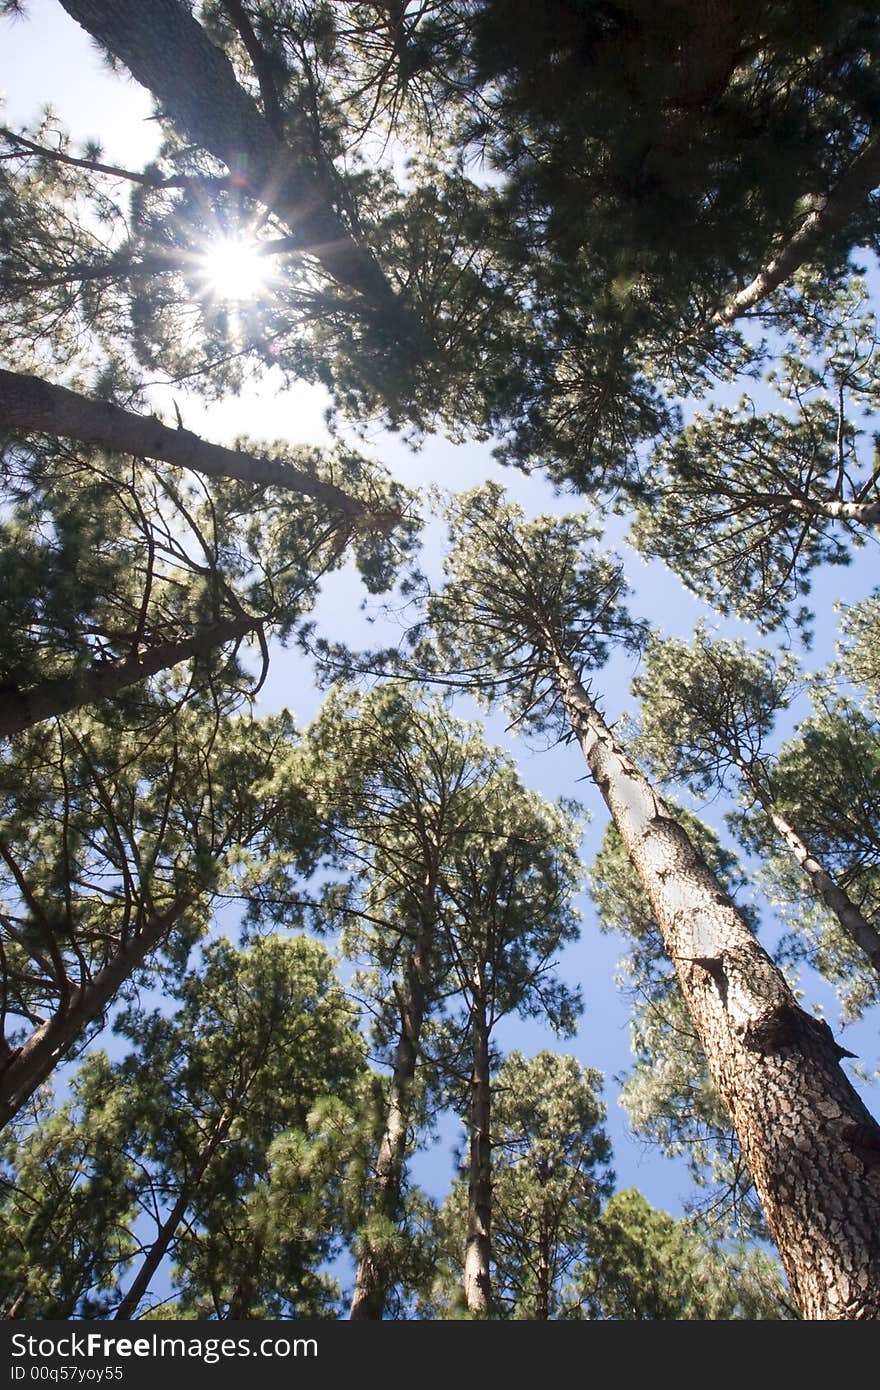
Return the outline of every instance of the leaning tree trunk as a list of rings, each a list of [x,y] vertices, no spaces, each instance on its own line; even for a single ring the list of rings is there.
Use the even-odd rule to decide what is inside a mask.
[[[469,1166],[467,1222],[464,1270],[464,1293],[468,1311],[477,1316],[487,1317],[490,1308],[491,1204],[490,1080],[489,1037],[485,996],[480,980],[475,980],[471,1016],[471,1032],[473,1053],[469,1111]]]
[[[0,425],[22,430],[35,431],[187,468],[206,476],[239,479],[249,483],[265,484],[314,498],[340,514],[361,518],[370,514],[369,505],[307,471],[282,462],[212,443],[185,429],[168,427],[157,418],[125,410],[110,401],[96,400],[32,375],[15,373],[0,369]]]
[[[227,1135],[234,1117],[233,1110],[224,1110],[218,1119],[209,1139],[165,1219],[160,1225],[156,1236],[127,1292],[123,1297],[114,1315],[114,1319],[131,1320],[151,1282],[168,1250],[192,1200],[194,1194],[214,1154]]]
[[[62,1060],[90,1024],[100,1018],[120,987],[144,962],[147,956],[163,942],[174,924],[197,900],[189,895],[178,900],[173,907],[150,918],[138,934],[119,945],[111,957],[92,979],[72,990],[67,1001],[20,1046],[9,1051],[0,1073],[0,1130],[10,1121]]]
[[[713,315],[712,323],[727,327],[767,297],[794,274],[798,268],[816,254],[824,241],[846,224],[847,220],[864,204],[872,191],[880,185],[880,137],[875,136],[868,140],[849,168],[841,176],[836,186],[805,219],[799,228],[781,248],[776,256],[754,279]]]
[[[543,626],[543,641],[567,718],[649,898],[719,1094],[727,1108],[803,1317],[818,1320],[880,1318],[880,1128],[842,1071],[839,1049],[827,1025],[801,1010],[784,979],[670,811],[622,749],[580,683],[557,635]]]
[[[397,304],[388,283],[368,249],[356,243],[348,226],[330,202],[308,154],[280,141],[252,98],[239,84],[228,56],[214,44],[181,0],[63,0],[62,7],[95,39],[128,68],[133,77],[153,93],[163,113],[187,139],[210,152],[227,166],[244,192],[271,209],[301,245],[337,283],[364,295],[376,309]]]
[[[0,695],[0,737],[9,737],[44,720],[61,716],[81,707],[98,703],[113,697],[125,689],[187,660],[206,655],[231,641],[239,641],[260,626],[258,619],[237,617],[202,629],[191,636],[182,640],[157,643],[121,660],[97,664],[69,675],[46,680],[28,690],[3,691]]]
[[[870,923],[845,891],[819,860],[814,857],[796,830],[778,810],[774,798],[765,788],[749,766],[735,756],[736,764],[746,784],[764,810],[789,851],[824,903],[837,919],[844,933],[865,956],[874,972],[880,977],[880,932]]]
[[[386,1227],[397,1219],[406,1153],[410,1092],[416,1072],[426,1005],[426,988],[432,927],[423,921],[416,938],[400,998],[401,1023],[384,1117],[384,1127],[374,1171],[370,1208],[367,1214],[367,1226],[375,1219]],[[350,1320],[381,1320],[395,1272],[381,1244],[371,1242],[369,1233],[365,1233],[358,1265],[350,1313]]]

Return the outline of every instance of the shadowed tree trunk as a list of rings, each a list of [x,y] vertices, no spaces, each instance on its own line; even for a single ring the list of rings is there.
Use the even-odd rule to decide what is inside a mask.
[[[232,64],[180,0],[61,0],[64,10],[127,67],[134,78],[152,92],[165,116],[188,138],[225,163],[247,193],[273,211],[303,247],[338,284],[357,291],[377,307],[389,307],[397,301],[370,251],[356,243],[348,226],[327,199],[321,181],[305,154],[279,139],[253,99],[237,82]]]
[[[94,400],[34,376],[0,370],[0,423],[18,429],[36,431],[188,468],[207,476],[240,479],[247,482],[266,484],[314,498],[346,516],[358,517],[369,513],[368,505],[302,469],[206,441],[188,430],[167,427],[155,417],[132,413],[108,401]]]
[[[473,1000],[471,1012],[471,1031],[473,1051],[469,1114],[469,1157],[467,1225],[464,1270],[464,1292],[468,1311],[478,1316],[486,1316],[490,1310],[491,1206],[490,1071],[489,1034],[485,996],[479,979],[473,981]]]
[[[204,628],[190,637],[174,642],[158,643],[118,661],[99,664],[67,676],[49,679],[28,690],[0,692],[0,737],[8,737],[44,720],[66,714],[75,709],[111,698],[123,690],[159,672],[170,669],[186,660],[205,655],[230,641],[239,641],[261,625],[257,619],[246,617],[232,619]]]
[[[754,279],[713,315],[712,323],[729,327],[740,317],[765,299],[794,274],[799,267],[809,260],[821,242],[841,227],[880,183],[880,138],[875,136],[867,142],[833,190],[826,195],[774,258]]]

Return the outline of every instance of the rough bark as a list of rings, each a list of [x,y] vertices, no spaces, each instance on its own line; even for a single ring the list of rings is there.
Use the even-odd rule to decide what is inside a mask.
[[[793,275],[800,266],[809,260],[823,240],[841,228],[880,183],[880,136],[869,140],[849,168],[840,178],[835,188],[822,199],[776,256],[754,279],[713,315],[712,323],[728,327],[750,309],[761,302]]]
[[[0,1071],[0,1130],[10,1121],[62,1060],[89,1025],[99,1019],[121,986],[163,941],[175,923],[195,903],[195,897],[191,895],[178,900],[171,909],[151,917],[136,935],[121,943],[104,966],[88,981],[72,989],[65,1004],[30,1035],[24,1043],[8,1053]]]
[[[239,85],[229,58],[214,43],[180,0],[61,0],[64,10],[129,69],[133,77],[152,92],[162,110],[181,132],[223,162],[245,191],[272,210],[306,250],[336,282],[363,295],[378,307],[394,302],[392,291],[369,251],[358,244],[334,207],[328,204],[318,178],[301,153],[278,139],[251,96]]]
[[[813,1320],[880,1318],[880,1130],[839,1065],[842,1054],[826,1024],[800,1009],[784,979],[660,797],[619,746],[584,689],[555,634],[544,629],[544,643],[567,718],[646,891],[721,1098],[727,1108],[802,1315]]]
[[[202,1178],[214,1154],[227,1135],[233,1118],[233,1113],[224,1111],[219,1118],[209,1140],[191,1172],[189,1180],[182,1189],[157,1233],[156,1239],[150,1247],[135,1277],[114,1314],[114,1319],[131,1320],[168,1250],[175,1234],[186,1213],[194,1192]]]
[[[779,811],[773,798],[748,766],[735,756],[735,761],[745,782],[768,816],[777,832],[821,899],[837,919],[844,933],[867,958],[872,969],[880,976],[880,931],[867,920],[845,891],[809,849],[796,830]]]
[[[384,1119],[384,1127],[373,1175],[372,1195],[368,1220],[377,1217],[386,1222],[393,1222],[398,1214],[405,1159],[409,1113],[409,1096],[417,1068],[422,1028],[426,1009],[426,985],[431,936],[430,926],[423,924],[416,939],[400,998],[401,1021]],[[381,1320],[394,1274],[384,1253],[372,1247],[367,1238],[358,1263],[349,1320]]]
[[[473,1051],[469,1114],[469,1166],[467,1223],[464,1268],[464,1292],[467,1309],[474,1315],[484,1317],[489,1313],[491,1296],[490,1273],[491,1245],[491,1165],[489,1032],[485,998],[479,982],[475,982],[471,1014],[471,1031]]]
[[[75,709],[112,698],[121,691],[161,671],[170,669],[186,660],[205,655],[228,642],[240,640],[259,626],[257,619],[246,617],[232,619],[204,628],[187,638],[174,642],[161,642],[118,661],[104,663],[70,675],[47,680],[25,691],[6,690],[0,693],[0,737],[8,737],[44,720],[64,715]]]
[[[153,416],[141,416],[107,401],[94,400],[34,376],[0,370],[0,422],[4,426],[70,438],[76,441],[188,468],[207,476],[233,478],[255,483],[262,483],[315,498],[336,511],[354,518],[369,513],[368,505],[306,471],[287,464],[211,443],[183,428],[170,428]]]

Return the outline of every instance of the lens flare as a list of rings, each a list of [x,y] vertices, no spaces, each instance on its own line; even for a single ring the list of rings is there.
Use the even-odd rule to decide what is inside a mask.
[[[216,299],[234,303],[245,303],[256,298],[269,282],[271,271],[268,258],[260,254],[257,243],[236,236],[215,241],[202,258],[202,271],[207,286]]]

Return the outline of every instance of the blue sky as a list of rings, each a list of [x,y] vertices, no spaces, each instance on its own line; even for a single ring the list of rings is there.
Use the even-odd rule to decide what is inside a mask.
[[[98,137],[108,158],[137,168],[155,151],[157,136],[148,95],[128,78],[112,76],[85,35],[53,0],[28,0],[29,19],[0,25],[0,86],[8,101],[5,118],[11,125],[34,119],[42,105],[51,104],[79,141]],[[684,1169],[628,1135],[625,1116],[616,1104],[613,1078],[630,1063],[626,1008],[612,984],[613,967],[624,950],[621,941],[600,935],[587,899],[582,940],[567,950],[561,966],[566,976],[582,982],[587,1007],[576,1039],[560,1044],[535,1025],[506,1024],[499,1036],[504,1045],[528,1052],[556,1044],[606,1073],[609,1120],[619,1186],[638,1185],[651,1201],[677,1213],[692,1189]],[[221,443],[244,431],[260,438],[285,437],[292,442],[326,443],[323,393],[311,388],[279,389],[279,379],[270,375],[243,396],[209,407],[175,387],[174,394],[186,425]],[[577,498],[558,498],[540,476],[523,477],[495,463],[489,445],[453,445],[443,440],[429,440],[417,456],[394,438],[377,433],[371,443],[376,456],[412,488],[433,482],[451,490],[472,486],[488,476],[500,480],[528,512],[576,510],[585,504]],[[624,523],[613,518],[608,538],[624,551],[633,594],[631,608],[667,634],[689,638],[699,617],[706,616],[726,634],[745,636],[750,643],[766,645],[748,625],[719,621],[657,562],[647,564],[624,545]],[[544,750],[511,737],[497,717],[489,721],[487,736],[514,751],[525,783],[548,796],[581,796],[594,815],[584,843],[587,860],[598,845],[608,816],[571,747]],[[829,569],[816,575],[810,600],[817,616],[815,644],[805,662],[814,670],[833,656],[836,631],[835,602],[859,599],[876,586],[880,572],[874,543],[858,552],[850,569]],[[275,654],[259,708],[267,712],[287,703],[304,723],[321,701],[308,665],[297,651]],[[323,633],[331,638],[373,642],[377,633],[364,625],[350,570],[328,580],[317,614]],[[604,708],[612,721],[633,704],[628,688],[635,659],[618,656],[611,662],[602,685]],[[418,1167],[425,1181],[438,1195],[448,1178],[451,1125],[438,1151]],[[877,1065],[876,1016],[846,1034],[847,1043],[869,1066]],[[837,1014],[831,992],[821,980],[804,980],[806,1006],[820,1004],[833,1024]],[[434,520],[426,530],[426,563],[436,569],[442,545],[442,525]],[[717,801],[706,808],[707,818],[717,825],[724,805]],[[874,1086],[868,1102],[877,1110],[880,1094]],[[765,912],[766,936],[772,941],[773,921]],[[170,410],[170,400],[157,393],[156,402]],[[474,709],[465,702],[459,712],[470,718]]]

